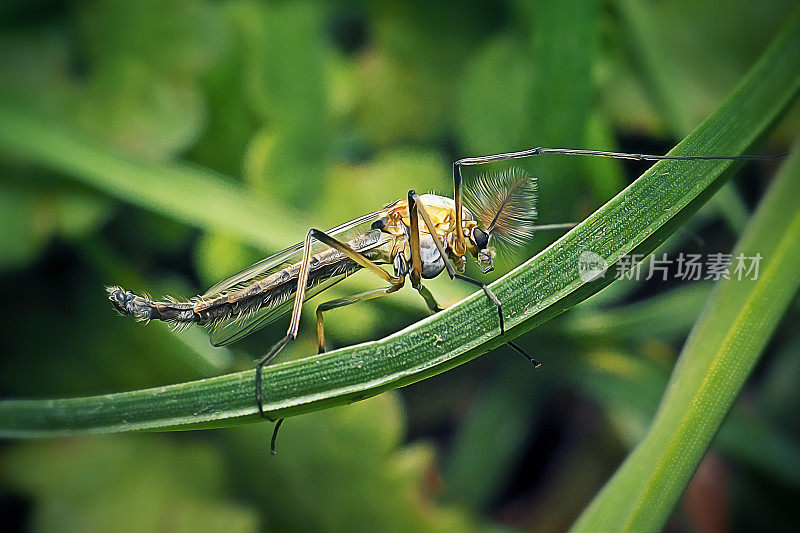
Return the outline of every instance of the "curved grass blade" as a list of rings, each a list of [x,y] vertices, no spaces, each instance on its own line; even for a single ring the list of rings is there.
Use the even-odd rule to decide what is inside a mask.
[[[613,282],[611,274],[586,283],[579,278],[577,267],[580,254],[588,249],[604,258],[612,267],[625,254],[648,254],[715,193],[729,175],[730,161],[691,162],[661,161],[591,216],[552,245],[492,285],[493,290],[505,305],[507,335],[499,339],[495,308],[478,292],[452,307],[382,340],[356,345],[306,359],[271,366],[264,371],[265,408],[275,419],[351,402],[418,381],[464,363],[554,317]],[[258,420],[253,394],[254,374],[252,370],[198,381],[138,391],[75,399],[7,401],[0,403],[0,436],[24,437],[121,431],[218,427]],[[800,25],[795,16],[763,57],[718,109],[672,151],[673,155],[736,154],[750,150],[797,94],[800,83]]]
[[[732,255],[748,257],[762,256],[757,279],[732,277],[719,283],[685,346],[654,420],[647,434],[577,522],[574,531],[656,531],[662,528],[719,429],[770,337],[800,286],[800,212],[796,200],[800,192],[800,154],[795,153],[782,169]]]

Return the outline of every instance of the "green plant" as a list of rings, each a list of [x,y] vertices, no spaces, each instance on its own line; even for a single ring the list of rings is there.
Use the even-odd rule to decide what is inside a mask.
[[[724,184],[730,162],[663,162],[659,163],[556,243],[493,284],[493,289],[504,303],[509,331],[502,339],[497,336],[497,322],[482,294],[477,293],[448,309],[385,339],[267,368],[264,373],[266,410],[277,418],[355,401],[429,377],[471,359],[535,327],[599,291],[612,280],[603,278],[587,283],[580,280],[576,266],[582,250],[592,250],[612,265],[625,254],[648,254]],[[7,401],[0,404],[0,433],[7,436],[35,436],[198,427],[219,427],[257,420],[252,398],[253,376],[252,370],[184,384],[96,397],[40,401]],[[795,15],[764,57],[717,110],[670,153],[677,155],[712,153],[739,154],[750,148],[797,93],[800,75],[795,68],[800,52],[800,19]],[[11,143],[14,136],[4,135],[5,143]]]

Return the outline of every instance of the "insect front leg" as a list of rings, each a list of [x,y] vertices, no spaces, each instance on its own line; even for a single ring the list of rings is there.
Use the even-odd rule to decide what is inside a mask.
[[[458,273],[446,253],[442,244],[437,237],[434,225],[424,205],[415,191],[411,190],[408,194],[408,200],[410,211],[412,267],[411,272],[412,284],[421,278],[422,268],[418,217],[421,216],[441,256],[445,263],[445,267],[451,279],[459,279],[473,284],[480,287],[496,307],[498,311],[500,331],[501,336],[505,333],[502,305],[498,298],[485,283],[462,274]]]

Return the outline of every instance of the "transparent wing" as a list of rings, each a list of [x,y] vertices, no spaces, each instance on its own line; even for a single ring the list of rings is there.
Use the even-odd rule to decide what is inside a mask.
[[[211,344],[215,346],[223,346],[237,341],[275,321],[291,310],[295,298],[291,294],[290,297],[281,303],[270,307],[263,308],[248,318],[228,323],[218,326],[211,331],[210,338]],[[341,274],[330,278],[311,288],[307,289],[304,302],[345,278],[349,274]]]
[[[303,243],[301,242],[262,260],[219,282],[205,292],[201,298],[211,298],[218,295],[235,290],[267,276],[287,266],[302,261]],[[326,232],[339,240],[346,241],[358,234],[367,232],[371,223],[376,219],[378,212],[376,211],[345,223]],[[327,247],[323,244],[315,241],[312,245],[311,253],[315,254]]]

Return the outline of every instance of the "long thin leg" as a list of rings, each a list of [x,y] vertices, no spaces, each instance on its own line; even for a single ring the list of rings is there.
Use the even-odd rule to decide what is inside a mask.
[[[535,147],[531,149],[484,156],[463,158],[454,163],[458,166],[464,166],[481,164],[491,162],[522,158],[545,154],[604,157],[622,159],[655,161],[666,160],[686,161],[709,160],[771,160],[783,158],[785,154],[773,156],[743,155],[705,155],[683,156],[641,154],[595,150]]]
[[[430,292],[422,286],[420,281],[422,268],[420,246],[419,225],[418,218],[421,216],[444,262],[451,279],[460,279],[481,287],[485,293],[495,305],[498,311],[500,330],[500,334],[504,335],[504,320],[501,302],[486,284],[480,281],[461,274],[456,271],[445,252],[444,248],[437,237],[433,224],[425,207],[414,190],[408,192],[408,202],[410,211],[412,268],[411,272],[412,282],[426,301],[432,300],[435,307],[428,305],[435,312],[441,310]],[[507,342],[512,348],[534,364],[536,369],[541,365],[522,348],[511,341]],[[555,226],[571,227],[575,224],[552,225]]]
[[[410,190],[408,194],[408,199],[410,226],[410,248],[412,264],[409,272],[412,285],[416,290],[421,285],[422,273],[422,265],[420,243],[420,238],[417,195],[414,190]],[[438,240],[433,232],[434,242]]]
[[[307,287],[310,265],[312,239],[316,239],[337,250],[363,267],[375,273],[388,282],[394,284],[398,283],[402,279],[391,275],[362,254],[356,251],[347,244],[337,240],[322,231],[312,228],[305,237],[303,253],[290,323],[286,336],[273,346],[256,367],[256,377],[255,381],[256,399],[259,413],[262,418],[269,419],[263,409],[262,380],[262,368],[274,358],[285,345],[296,338],[299,328],[302,305]],[[274,452],[274,440],[283,419],[279,419],[274,430],[271,451]]]
[[[400,278],[393,276],[362,254],[356,251],[347,244],[336,239],[317,229],[311,229],[308,233],[305,240],[303,257],[298,278],[298,282],[290,325],[287,334],[295,338],[298,332],[300,315],[307,285],[310,266],[310,248],[311,240],[315,239],[335,249],[365,268],[373,272],[389,283],[394,284],[399,282]]]
[[[427,287],[426,288],[421,282],[416,289],[422,297],[426,303],[431,312],[435,313],[443,310],[443,308],[439,305],[434,296]]]
[[[262,360],[256,365],[256,378],[255,382],[256,398],[260,416],[263,418],[268,420],[269,418],[263,410],[262,385],[261,372],[264,366],[268,364],[287,343],[293,339],[288,334],[273,346]]]
[[[276,446],[278,432],[284,420],[283,418],[277,420],[270,441],[270,451],[271,455],[277,455]]]
[[[404,278],[400,278],[398,283],[388,287],[364,292],[348,297],[327,301],[319,305],[316,310],[318,343],[319,353],[325,352],[324,343],[324,322],[323,313],[330,310],[341,307],[387,295],[397,291],[404,285]]]
[[[431,235],[439,253],[445,263],[445,266],[451,279],[455,278],[457,273],[455,268],[446,253],[442,243],[438,240],[434,225],[425,207],[417,194],[414,190],[410,190],[408,194],[408,201],[410,213],[411,231],[411,240],[410,244],[412,257],[412,267],[411,271],[412,283],[421,279],[422,268],[420,246],[419,217],[422,217],[428,231]]]
[[[486,284],[479,280],[474,279],[459,273],[455,269],[446,253],[442,244],[437,237],[434,226],[423,204],[414,190],[408,192],[408,198],[410,210],[412,267],[411,272],[412,284],[420,282],[422,268],[421,261],[418,216],[421,216],[439,252],[445,263],[446,268],[451,279],[459,279],[481,287],[487,296],[497,308],[499,317],[500,335],[504,335],[504,321],[501,302]]]
[[[481,281],[464,275],[459,273],[455,273],[454,278],[468,282],[481,288],[494,305],[496,306],[499,318],[500,335],[504,335],[504,322],[502,305],[497,297],[486,284]]]
[[[539,369],[541,367],[541,363],[534,358],[529,354],[520,346],[512,341],[508,341],[506,344],[508,345],[527,360],[533,364],[535,369]]]
[[[461,166],[469,166],[507,160],[524,158],[538,155],[547,154],[602,157],[646,161],[674,160],[679,161],[714,160],[773,160],[783,158],[788,154],[769,156],[747,155],[730,156],[726,155],[696,156],[680,156],[641,154],[594,150],[537,147],[531,149],[484,156],[463,158],[456,161],[453,166],[454,188],[454,199],[456,211],[456,238],[459,247],[465,247],[465,240],[462,225],[462,183]]]

